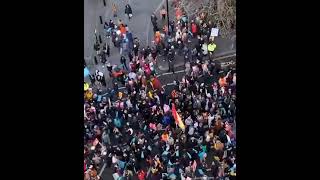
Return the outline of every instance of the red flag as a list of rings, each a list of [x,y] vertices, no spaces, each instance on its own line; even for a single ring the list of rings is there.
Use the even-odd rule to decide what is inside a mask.
[[[175,120],[176,124],[178,124],[179,127],[184,130],[185,128],[185,126],[182,120],[181,119],[181,118],[177,112],[174,104],[172,104],[172,114]]]
[[[161,83],[157,77],[154,77],[152,80],[152,84],[154,89],[159,89],[159,91],[162,87]]]

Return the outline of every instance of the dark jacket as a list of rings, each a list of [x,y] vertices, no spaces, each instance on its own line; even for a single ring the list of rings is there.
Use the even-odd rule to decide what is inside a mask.
[[[125,14],[132,14],[132,10],[130,5],[128,3],[125,7]]]
[[[154,14],[153,16],[152,14],[151,19],[152,24],[156,24],[157,22],[157,18]]]

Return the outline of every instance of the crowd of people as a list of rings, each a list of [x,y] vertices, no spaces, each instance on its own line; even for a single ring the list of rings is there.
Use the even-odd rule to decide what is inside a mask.
[[[101,62],[105,64],[113,81],[113,87],[108,89],[107,94],[103,95],[101,89],[95,92],[92,87],[98,84],[104,86],[106,80],[103,73],[97,70],[94,75],[90,75],[91,83],[85,82],[84,93],[84,171],[86,180],[102,179],[97,173],[103,168],[112,168],[114,180],[123,179],[132,179],[135,175],[139,180],[150,179],[154,180],[167,179],[173,179],[190,180],[195,177],[212,177],[216,179],[236,179],[236,137],[234,132],[236,119],[236,71],[231,68],[222,68],[212,60],[212,55],[216,46],[210,36],[210,30],[214,25],[210,22],[206,22],[205,16],[201,14],[189,21],[183,10],[178,10],[175,21],[171,22],[170,27],[163,26],[162,30],[159,29],[159,21],[166,20],[166,11],[162,7],[158,21],[155,12],[151,17],[155,32],[154,47],[141,47],[138,39],[132,37],[128,27],[120,20],[116,23],[112,20],[105,23],[105,29],[114,46],[118,48],[121,58],[118,65],[111,65],[107,60],[110,54],[110,44],[105,44],[102,49],[95,44]],[[166,91],[157,77],[156,65],[160,56],[169,62],[169,71],[174,71],[174,62],[177,56],[183,56],[186,64],[185,74],[181,80],[176,82],[172,91]],[[132,9],[127,7],[125,13],[132,19]],[[119,90],[120,83],[124,86],[125,90]],[[194,39],[198,39],[194,45],[190,42]],[[127,57],[129,61],[129,67],[127,67]]]

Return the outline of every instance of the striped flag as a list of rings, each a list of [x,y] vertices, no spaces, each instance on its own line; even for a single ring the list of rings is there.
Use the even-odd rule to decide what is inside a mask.
[[[181,118],[177,112],[175,106],[173,102],[172,107],[172,114],[175,120],[176,124],[178,124],[179,127],[183,130],[185,130],[185,126],[182,120],[181,119]]]

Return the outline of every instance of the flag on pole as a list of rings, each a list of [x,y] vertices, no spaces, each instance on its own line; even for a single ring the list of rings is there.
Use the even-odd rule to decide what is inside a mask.
[[[179,127],[183,130],[185,130],[185,126],[182,120],[181,119],[181,118],[177,112],[175,106],[173,102],[172,107],[172,114],[175,120],[176,124],[178,124]]]

